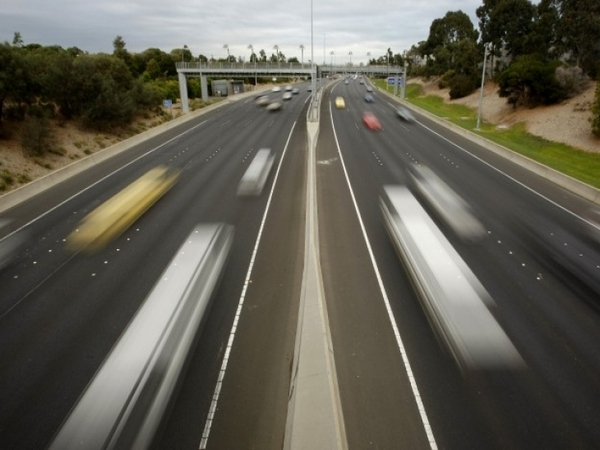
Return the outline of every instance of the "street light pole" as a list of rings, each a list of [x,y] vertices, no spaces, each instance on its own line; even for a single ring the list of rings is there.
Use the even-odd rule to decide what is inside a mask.
[[[305,48],[304,45],[301,44],[299,47],[301,50],[301,63],[303,69],[303,53]]]
[[[485,76],[486,63],[488,52],[488,45],[484,43],[484,56],[482,73],[482,77],[480,91],[477,120],[476,127],[475,129],[478,130],[480,129],[481,115],[482,111],[483,93],[484,88]]]

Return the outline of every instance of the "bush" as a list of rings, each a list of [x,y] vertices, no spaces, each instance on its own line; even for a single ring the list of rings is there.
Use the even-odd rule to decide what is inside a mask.
[[[54,139],[50,125],[50,121],[47,114],[42,114],[37,117],[31,117],[26,120],[21,131],[21,144],[25,153],[31,156],[41,156],[51,148],[54,144]]]
[[[569,98],[573,97],[582,92],[587,86],[589,82],[589,77],[584,74],[582,69],[578,67],[569,67],[561,66],[556,69],[555,74],[557,81],[564,91],[565,96]]]
[[[470,94],[476,90],[476,79],[470,76],[466,75],[456,75],[449,81],[450,91],[449,93],[450,99],[455,99],[464,97]]]
[[[600,137],[600,82],[597,82],[595,94],[594,102],[592,106],[592,116],[590,119],[592,126],[592,131],[594,135]]]
[[[534,56],[528,55],[516,59],[509,67],[499,74],[498,78],[499,90],[499,96],[508,98],[508,103],[516,106],[520,104],[530,107],[534,107],[540,104],[554,104],[565,98],[565,91],[558,82],[555,75],[558,63],[554,62],[545,62]]]

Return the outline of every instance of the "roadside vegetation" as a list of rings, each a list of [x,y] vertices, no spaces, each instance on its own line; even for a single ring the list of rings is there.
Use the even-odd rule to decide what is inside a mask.
[[[456,125],[479,135],[520,154],[597,188],[600,188],[600,180],[597,176],[600,172],[600,153],[593,153],[575,148],[565,144],[550,141],[527,132],[523,123],[517,124],[509,128],[499,128],[495,125],[481,121],[479,130],[475,130],[477,122],[477,109],[464,105],[448,103],[440,96],[423,94],[421,85],[416,83],[408,83],[405,97],[408,102]],[[382,90],[386,90],[385,80],[375,80],[374,84]]]

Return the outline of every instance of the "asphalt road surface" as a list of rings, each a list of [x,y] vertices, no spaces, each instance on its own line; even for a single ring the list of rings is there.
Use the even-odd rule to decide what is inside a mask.
[[[598,448],[600,444],[600,323],[599,294],[542,252],[531,231],[553,228],[578,230],[589,203],[453,134],[416,113],[416,123],[400,121],[389,98],[375,89],[373,104],[364,102],[366,87],[353,79],[333,83],[323,97],[316,158],[320,259],[347,440],[349,449],[442,448]],[[305,86],[277,112],[266,112],[249,98],[215,110],[132,149],[2,214],[24,225],[30,236],[24,251],[0,273],[0,443],[2,449],[45,448],[189,231],[198,223],[225,222],[236,227],[231,256],[195,346],[156,448],[279,449],[283,446],[304,259],[304,232],[307,152],[306,115],[308,95]],[[440,223],[440,228],[495,300],[494,315],[525,361],[525,370],[462,372],[438,343],[383,225],[378,199],[383,185],[407,183],[407,166],[425,164],[467,201],[488,231],[482,242],[465,243]],[[158,163],[182,169],[180,181],[126,232],[99,253],[88,255],[68,253],[63,241],[87,213]],[[258,198],[238,198],[236,186],[255,153],[262,147],[271,147],[277,156],[263,193]],[[363,111],[372,111],[382,123],[383,131],[367,131],[361,120]],[[344,96],[346,109],[335,109],[334,97]]]

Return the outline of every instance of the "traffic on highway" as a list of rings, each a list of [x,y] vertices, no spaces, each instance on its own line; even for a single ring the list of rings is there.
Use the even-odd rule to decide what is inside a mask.
[[[296,391],[302,331],[309,320],[322,321],[326,334],[320,337],[333,365],[330,382],[337,448],[427,449],[498,448],[598,448],[600,444],[600,285],[600,245],[597,206],[474,143],[357,74],[342,74],[320,83],[320,119],[317,125],[306,120],[312,95],[305,81],[241,96],[168,129],[0,213],[0,448],[157,448],[246,449],[315,448],[320,432],[298,437],[292,432],[311,418],[327,423],[310,390]],[[318,270],[316,286],[307,285],[307,259],[315,252]],[[304,301],[314,291],[323,301],[323,311],[312,311]],[[305,401],[312,418],[291,412]],[[313,199],[316,215],[307,213]]]

